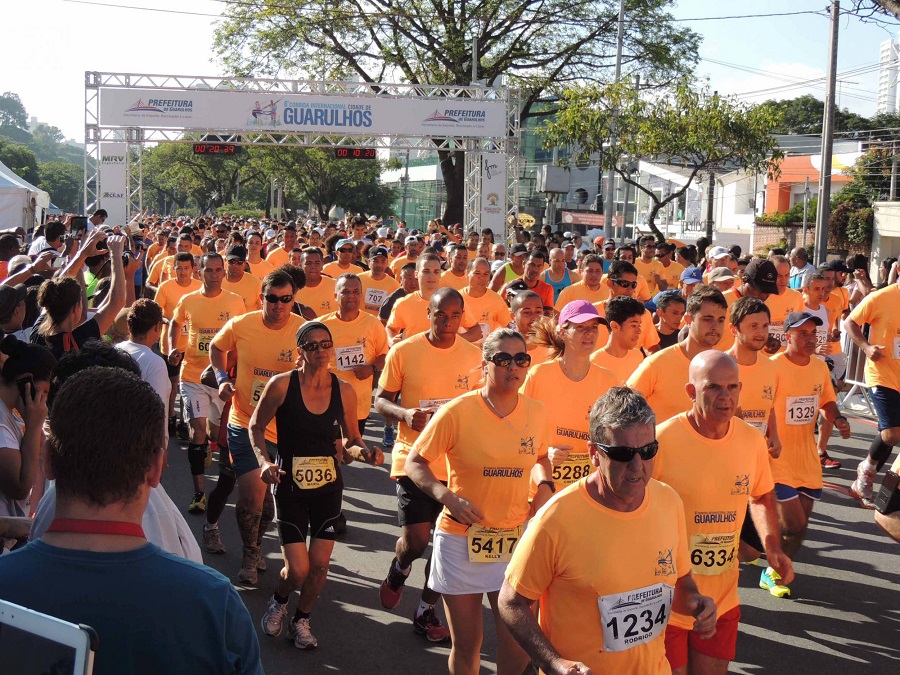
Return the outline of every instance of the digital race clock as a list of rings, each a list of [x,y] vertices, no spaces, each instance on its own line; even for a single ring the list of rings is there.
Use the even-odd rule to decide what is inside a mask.
[[[193,146],[194,150],[194,154],[227,155],[237,154],[240,150],[240,146],[234,144],[220,143],[195,143]]]
[[[376,149],[374,148],[335,148],[335,157],[341,159],[373,159],[377,158]]]

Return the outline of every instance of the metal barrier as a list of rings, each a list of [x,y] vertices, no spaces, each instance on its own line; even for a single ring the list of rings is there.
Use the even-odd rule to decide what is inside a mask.
[[[868,387],[865,382],[865,369],[867,358],[865,354],[856,344],[845,335],[845,343],[843,347],[846,355],[846,370],[844,380],[845,384],[851,385],[851,388],[842,394],[838,394],[838,407],[842,412],[852,416],[861,417],[878,421],[877,417],[869,395]],[[860,395],[867,409],[861,410],[856,407],[848,407],[851,397]]]

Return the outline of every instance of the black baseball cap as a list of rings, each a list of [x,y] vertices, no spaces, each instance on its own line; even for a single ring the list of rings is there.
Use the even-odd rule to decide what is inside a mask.
[[[247,249],[244,247],[239,245],[235,245],[228,248],[226,252],[225,259],[228,260],[234,260],[247,261]]]
[[[774,264],[769,260],[754,258],[746,267],[743,274],[744,278],[753,288],[762,293],[773,294],[778,294],[777,279],[777,270]]]
[[[824,323],[820,318],[808,312],[793,312],[788,315],[783,324],[783,329],[786,331],[792,328],[797,327],[808,321],[812,321],[816,326],[820,326]]]
[[[368,258],[373,258],[380,255],[385,257],[385,258],[389,257],[388,251],[386,247],[382,246],[373,246],[368,253]]]
[[[15,285],[4,285],[0,286],[0,317],[6,317],[11,315],[20,302],[24,301],[27,294],[27,289],[25,285],[21,284]]]
[[[512,248],[510,255],[516,255],[525,254],[528,252],[526,244],[515,244]]]
[[[838,272],[847,273],[852,272],[843,260],[838,258],[839,259],[834,259],[825,263],[824,269],[831,270]]]

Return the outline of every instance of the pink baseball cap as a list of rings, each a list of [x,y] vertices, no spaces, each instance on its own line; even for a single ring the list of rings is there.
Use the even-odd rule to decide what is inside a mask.
[[[560,313],[558,320],[558,325],[562,327],[566,323],[583,323],[592,319],[599,319],[601,318],[595,306],[590,302],[586,300],[576,300],[566,304]]]

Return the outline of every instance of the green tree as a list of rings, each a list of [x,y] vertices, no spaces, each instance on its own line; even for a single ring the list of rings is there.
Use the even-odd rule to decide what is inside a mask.
[[[824,111],[824,102],[811,95],[807,94],[796,98],[776,101],[770,100],[761,104],[780,116],[782,121],[775,131],[776,133],[791,134],[806,134],[817,135],[821,134]],[[835,117],[835,131],[856,131],[861,132],[889,125],[890,119],[883,119],[881,123],[877,122],[877,117],[871,120],[846,109],[837,109]]]
[[[13,127],[23,129],[27,129],[27,115],[26,110],[21,100],[18,95],[12,92],[6,92],[0,96],[0,127]]]
[[[680,198],[700,172],[740,170],[765,173],[775,168],[774,161],[782,156],[771,133],[779,120],[769,108],[744,104],[705,89],[694,89],[688,81],[680,81],[669,89],[650,96],[639,94],[630,84],[622,83],[602,87],[590,86],[568,90],[562,96],[560,113],[541,129],[547,147],[570,146],[573,150],[566,161],[572,163],[597,156],[602,170],[612,169],[626,182],[647,195],[651,205],[648,215],[648,226],[661,241],[664,237],[655,224],[656,214],[669,203]],[[681,188],[662,198],[632,176],[625,165],[636,158],[645,158],[679,167],[688,172]],[[614,139],[613,146],[606,142],[610,138]]]
[[[0,138],[0,161],[8,167],[20,177],[29,182],[36,185],[40,181],[40,176],[38,168],[38,160],[35,154],[26,146],[10,142],[4,138]]]
[[[65,211],[72,212],[77,212],[81,207],[83,187],[83,166],[64,162],[53,161],[40,164],[40,180],[39,187],[49,193],[54,204]]]
[[[55,126],[40,124],[31,132],[31,139],[28,145],[35,152],[40,162],[60,161],[77,164],[83,162],[83,150],[67,145],[63,133]]]
[[[226,68],[237,75],[275,75],[288,71],[326,79],[360,78],[363,82],[400,81],[415,84],[469,85],[472,71],[472,40],[477,41],[477,75],[489,86],[507,85],[522,90],[522,116],[532,116],[551,90],[578,82],[608,82],[614,61],[619,2],[615,0],[485,0],[471,4],[449,0],[410,0],[400,3],[384,0],[338,2],[334,0],[281,0],[277,3],[230,2],[216,33],[215,47]],[[628,0],[623,59],[626,72],[641,72],[646,82],[665,82],[691,67],[697,60],[698,35],[682,23],[675,23],[669,11],[675,0]],[[461,222],[463,214],[464,153],[458,149],[437,152],[448,196],[444,217],[445,223]]]

